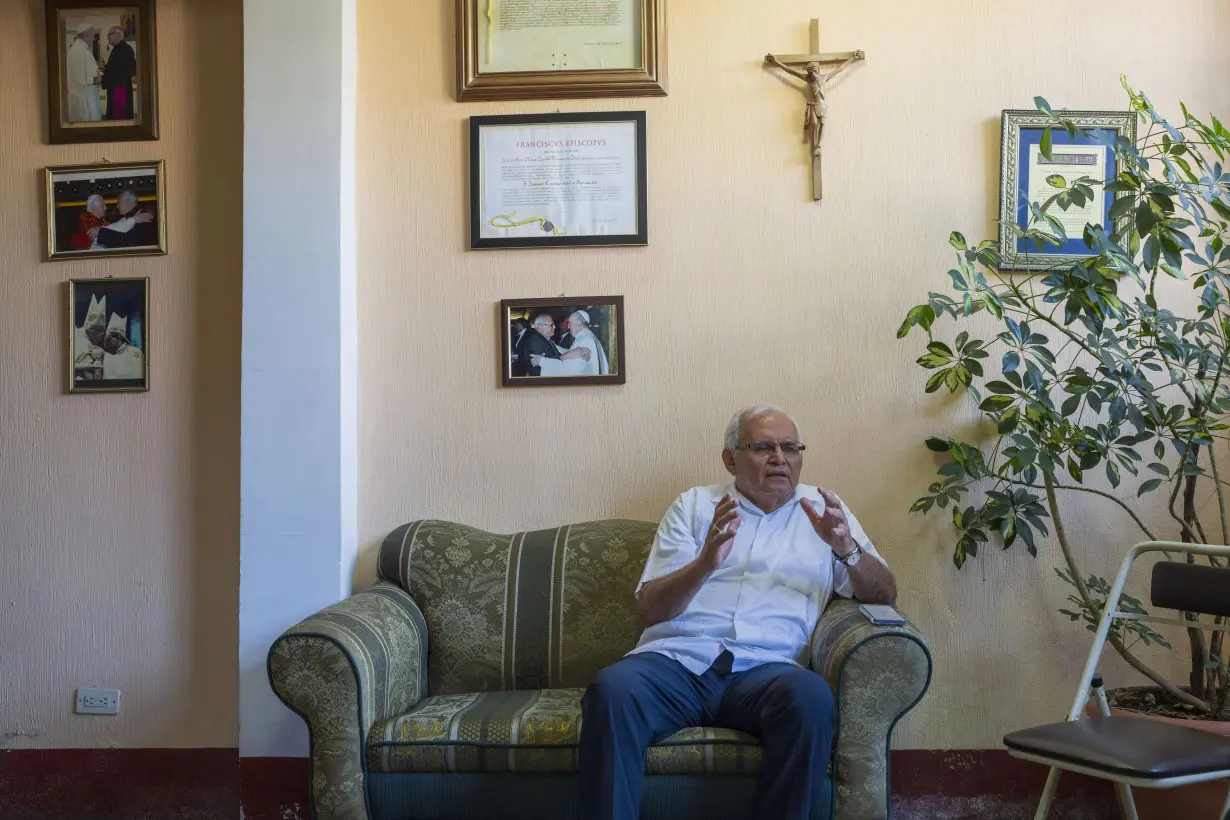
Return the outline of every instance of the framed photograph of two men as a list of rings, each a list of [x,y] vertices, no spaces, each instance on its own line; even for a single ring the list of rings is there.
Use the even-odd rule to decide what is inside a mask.
[[[155,0],[131,0],[119,3],[106,0],[45,0],[48,71],[48,137],[51,144],[154,140],[158,138]]]
[[[508,299],[501,302],[501,364],[502,386],[509,387],[569,385],[626,384],[624,299],[621,295]]]
[[[666,95],[665,22],[665,0],[457,0],[457,97],[459,101],[636,96]]]
[[[158,160],[150,162],[115,163],[50,167],[46,169],[47,237],[47,260],[111,256],[161,255],[167,252],[164,163]]]

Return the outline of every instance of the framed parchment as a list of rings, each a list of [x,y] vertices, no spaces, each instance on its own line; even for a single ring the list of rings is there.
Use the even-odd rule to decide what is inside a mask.
[[[470,117],[470,249],[646,245],[648,241],[647,197],[646,116],[644,111],[480,116]]]
[[[656,96],[666,95],[665,28],[665,0],[458,0],[458,101],[547,99],[585,97]]]

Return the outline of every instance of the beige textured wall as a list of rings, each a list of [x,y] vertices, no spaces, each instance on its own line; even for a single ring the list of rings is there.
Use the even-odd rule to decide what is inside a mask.
[[[366,0],[360,6],[359,197],[361,388],[361,583],[372,579],[375,545],[391,527],[416,517],[444,517],[503,532],[616,515],[656,520],[681,489],[726,478],[718,457],[721,428],[735,407],[761,401],[781,403],[799,417],[810,445],[803,480],[832,486],[850,503],[901,578],[902,606],[927,632],[936,655],[935,687],[897,736],[904,747],[980,747],[996,744],[1004,729],[1064,713],[1088,633],[1050,617],[1065,595],[1052,570],[1054,544],[1035,562],[1018,547],[955,571],[944,526],[906,512],[936,466],[921,444],[925,435],[960,429],[970,414],[924,393],[918,339],[898,343],[893,335],[906,309],[947,284],[949,230],[990,236],[998,195],[999,112],[1044,95],[1058,107],[1122,108],[1121,71],[1170,111],[1181,97],[1196,111],[1230,112],[1230,6],[1216,0],[1179,0],[1165,10],[1148,2],[1043,0],[1029,4],[960,0],[835,3],[672,0],[669,11],[670,97],[459,105],[454,100],[454,3]],[[650,246],[638,249],[466,253],[466,117],[479,114],[558,110],[648,110]],[[561,294],[623,293],[627,300],[627,386],[501,390],[497,378],[498,299]],[[812,15],[820,15],[826,49],[865,49],[869,57],[830,92],[825,201],[811,203],[801,133],[802,97],[760,66],[765,51],[802,51]],[[1070,532],[1090,570],[1109,573],[1117,549],[1138,537],[1104,506],[1080,501],[1067,505]]]
[[[0,747],[223,747],[237,744],[238,466],[242,141],[242,0],[162,0],[158,3],[161,137],[160,142],[50,146],[45,143],[46,89],[42,1],[4,0],[0,76],[5,77],[4,116],[0,120],[0,223],[5,227],[0,248],[5,349],[0,370]],[[43,167],[99,160],[167,160],[169,255],[151,258],[43,263]],[[63,393],[65,348],[64,283],[70,277],[151,276],[152,391],[147,395],[70,396]],[[116,686],[124,692],[122,715],[95,719],[72,715],[73,691],[79,685]]]

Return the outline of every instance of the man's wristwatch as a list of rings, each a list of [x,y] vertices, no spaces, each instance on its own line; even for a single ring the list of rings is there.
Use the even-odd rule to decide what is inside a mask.
[[[856,542],[854,550],[843,556],[838,556],[834,553],[836,559],[848,567],[856,566],[860,561],[862,553],[861,547]]]

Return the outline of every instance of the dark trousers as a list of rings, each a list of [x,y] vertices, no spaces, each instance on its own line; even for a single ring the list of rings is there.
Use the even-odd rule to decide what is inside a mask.
[[[755,817],[759,820],[807,820],[825,777],[834,729],[835,700],[827,681],[812,671],[784,663],[767,664],[739,673],[731,673],[731,655],[725,651],[703,675],[694,675],[681,664],[654,651],[630,655],[602,670],[584,694],[579,756],[580,781],[586,820],[635,820],[639,814],[647,746],[683,728],[706,725],[736,729],[756,736],[764,748],[757,790]]]

